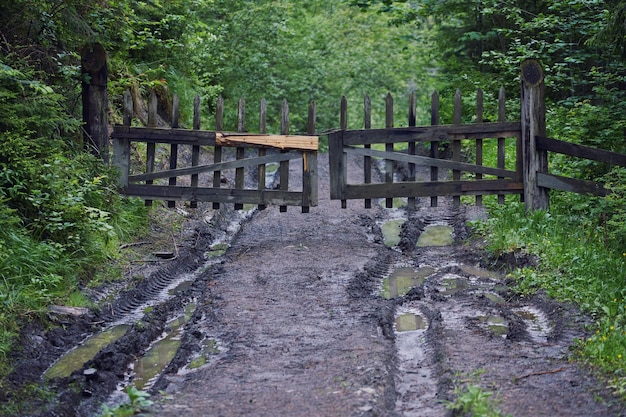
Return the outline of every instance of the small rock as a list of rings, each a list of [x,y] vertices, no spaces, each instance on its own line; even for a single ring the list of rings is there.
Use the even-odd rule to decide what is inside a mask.
[[[83,375],[88,379],[86,380],[95,380],[97,377],[97,369],[93,368],[88,368],[83,371]]]

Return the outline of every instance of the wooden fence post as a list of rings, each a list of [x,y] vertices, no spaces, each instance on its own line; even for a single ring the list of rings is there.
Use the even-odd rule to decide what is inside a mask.
[[[505,152],[506,144],[506,139],[501,137],[497,139],[497,167],[505,170],[506,162],[506,156]],[[498,122],[502,123],[506,122],[506,104],[505,91],[504,87],[500,87],[498,98]],[[505,204],[505,194],[499,194],[497,198],[498,198],[498,204]],[[519,151],[519,145],[516,141],[516,152],[520,152]],[[519,161],[518,154],[516,153],[516,161]],[[516,171],[519,172],[519,171],[516,165]]]
[[[280,131],[281,135],[288,135],[290,130],[289,106],[287,100],[283,99],[281,106],[281,110]],[[288,160],[286,161],[281,161],[279,167],[280,186],[280,190],[287,191],[289,190],[289,173],[290,161]],[[279,212],[287,212],[287,206],[281,205],[279,208]],[[281,151],[282,154],[287,151]]]
[[[129,185],[130,150],[130,143],[129,139],[114,139],[113,144],[113,166],[119,168],[118,186],[123,189]],[[123,97],[124,108],[123,113],[123,126],[131,126],[133,115],[133,100],[130,91],[126,90]]]
[[[342,134],[340,140],[331,140],[329,136],[329,153],[334,151],[337,156],[336,161],[337,163],[334,169],[331,165],[331,172],[333,168],[337,175],[336,181],[334,185],[331,182],[331,189],[340,190],[345,190],[345,186],[347,182],[347,155],[344,151],[343,146],[343,131],[347,130],[348,124],[348,105],[346,96],[345,95],[341,97],[340,108],[340,127]],[[341,209],[347,209],[347,199],[341,199]]]
[[[158,102],[156,94],[154,90],[152,90],[149,97],[148,106],[148,115],[147,128],[157,128],[157,116]],[[152,142],[146,143],[146,173],[150,173],[154,172],[156,153],[156,143]],[[145,206],[150,207],[153,205],[152,200],[145,200]],[[153,185],[153,180],[146,180],[145,185]]]
[[[526,210],[549,210],[549,189],[537,186],[537,172],[547,172],[548,164],[546,151],[538,150],[536,144],[536,136],[546,137],[546,131],[545,112],[544,73],[542,65],[536,59],[525,59],[521,65],[521,125],[524,195]]]
[[[414,90],[410,92],[409,98],[408,121],[408,126],[416,126],[416,94]],[[413,163],[408,163],[408,180],[412,182],[416,182],[416,165]],[[416,142],[413,140],[408,142],[408,155],[416,155]],[[409,197],[407,200],[407,208],[410,210],[416,210],[416,197]]]
[[[483,123],[484,97],[483,90],[479,88],[476,94],[476,123]],[[481,166],[483,165],[483,140],[483,138],[476,139],[475,148],[475,153],[476,165]],[[475,202],[476,206],[482,206],[483,198],[482,200],[483,195],[475,195]],[[481,180],[484,176],[480,173],[476,173],[475,180]]]
[[[238,115],[237,132],[242,133],[246,131],[245,124],[245,100],[242,96],[238,103]],[[245,172],[244,168],[237,168],[235,171],[235,189],[244,189],[245,179]],[[236,159],[240,160],[245,158],[245,147],[238,146],[236,149]],[[234,210],[243,210],[245,205],[241,203],[234,203]]]
[[[437,91],[434,91],[431,96],[431,125],[439,125],[439,95]],[[430,141],[430,158],[439,158],[439,141]],[[431,166],[431,181],[439,181],[438,167],[434,166]],[[438,196],[431,196],[431,207],[438,207]]]
[[[179,128],[179,98],[178,94],[173,94],[172,113],[172,120],[171,125],[172,129]],[[170,144],[170,160],[169,169],[173,170],[177,168],[178,152],[178,144]],[[170,177],[169,180],[168,185],[175,186],[177,182],[177,177]],[[168,208],[176,208],[176,201],[168,201]]]
[[[224,111],[224,100],[222,95],[219,95],[216,102],[215,119],[215,131],[219,132],[223,131]],[[222,146],[215,145],[214,148],[214,163],[218,163],[222,162]],[[221,171],[214,171],[213,176],[213,188],[221,188]],[[220,203],[216,202],[213,202],[212,206],[214,210],[218,210],[220,207]]]
[[[457,89],[455,93],[454,101],[453,124],[462,124],[462,97],[460,89]],[[453,161],[457,162],[461,162],[461,156],[462,144],[460,140],[452,140],[452,157]],[[461,181],[461,171],[457,170],[452,171],[453,180],[457,181]],[[459,207],[461,203],[460,195],[454,195],[453,198],[453,206]]]
[[[267,132],[267,102],[265,98],[260,99],[259,112],[259,133],[264,134]],[[265,164],[259,164],[258,167],[258,190],[263,192],[266,188],[266,177],[267,173]],[[266,148],[258,148],[258,156],[262,157],[266,156]],[[258,205],[258,210],[266,210],[266,205]]]
[[[318,201],[317,162],[317,151],[308,151],[303,153],[303,175],[302,186],[303,192],[302,213],[310,213],[310,205]],[[308,108],[307,131],[307,135],[315,135],[316,129],[316,104],[314,100],[311,100]]]
[[[84,143],[88,150],[94,155],[102,158],[107,164],[109,159],[108,142],[108,109],[107,86],[107,59],[105,50],[100,43],[85,45],[81,51],[82,77],[82,98],[84,129]]]

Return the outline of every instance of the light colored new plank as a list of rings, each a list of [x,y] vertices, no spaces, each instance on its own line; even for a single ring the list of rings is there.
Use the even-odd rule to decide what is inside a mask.
[[[286,149],[316,151],[318,147],[319,140],[318,136],[281,135],[257,134],[239,134],[218,132],[216,135],[216,144],[223,146],[239,146],[243,144],[248,145],[266,146],[286,150]]]

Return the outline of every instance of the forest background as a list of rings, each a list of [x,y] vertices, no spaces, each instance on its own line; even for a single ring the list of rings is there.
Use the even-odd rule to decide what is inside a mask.
[[[349,98],[349,128],[361,128],[363,95],[372,97],[374,127],[384,127],[384,98],[387,93],[394,95],[397,126],[406,125],[408,96],[413,90],[418,97],[417,124],[430,124],[429,97],[435,88],[442,98],[442,123],[450,123],[455,89],[463,91],[464,108],[472,109],[478,88],[485,92],[485,120],[497,119],[497,94],[501,85],[506,90],[508,119],[519,118],[519,63],[530,56],[545,64],[548,136],[626,154],[626,2],[619,0],[498,1],[494,0],[302,0],[97,0],[16,0],[0,3],[0,328],[0,381],[12,368],[8,359],[22,324],[32,320],[45,320],[49,304],[90,305],[79,289],[122,277],[120,266],[114,266],[121,245],[145,234],[150,214],[140,201],[120,197],[115,190],[116,174],[83,148],[82,128],[80,50],[87,42],[101,42],[108,54],[111,121],[119,123],[122,93],[129,88],[139,98],[154,90],[166,106],[175,91],[181,99],[181,125],[191,126],[193,97],[201,95],[203,128],[211,129],[213,105],[221,93],[227,106],[225,130],[236,129],[236,101],[245,97],[250,121],[262,97],[268,101],[268,131],[278,131],[280,101],[290,101],[292,133],[306,132],[306,110],[311,99],[317,102],[317,130],[323,132],[339,126],[339,105],[342,94]],[[511,271],[521,294],[542,290],[561,300],[575,302],[595,319],[592,337],[577,342],[573,356],[596,369],[616,393],[626,397],[626,171],[602,164],[556,157],[550,160],[551,172],[602,182],[615,193],[603,198],[553,192],[551,211],[528,213],[511,197],[503,207],[486,198],[490,219],[473,225],[495,255],[523,251],[541,257],[537,267]],[[473,121],[472,111],[466,111],[465,122]]]

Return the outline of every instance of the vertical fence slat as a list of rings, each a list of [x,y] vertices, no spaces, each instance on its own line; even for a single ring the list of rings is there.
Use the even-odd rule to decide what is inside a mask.
[[[364,129],[371,129],[371,99],[367,93],[364,98]],[[371,183],[372,173],[372,159],[368,156],[364,156],[364,183],[367,184]],[[367,209],[371,208],[371,199],[364,199],[364,207]],[[363,147],[370,150],[371,144],[367,144]]]
[[[156,94],[153,90],[149,95],[148,112],[148,118],[147,127],[152,128],[157,127],[157,106],[158,104]],[[152,173],[154,170],[156,143],[147,143],[146,148],[146,173]],[[145,206],[152,206],[152,200],[145,200]],[[149,185],[153,184],[153,180],[147,180],[145,185]]]
[[[483,90],[479,88],[477,91],[476,104],[476,123],[483,123],[483,115],[484,97]],[[481,166],[483,165],[483,139],[481,138],[476,140],[475,153],[476,165]],[[476,195],[475,199],[475,203],[478,207],[483,205],[483,195]],[[483,178],[482,173],[476,173],[476,179],[479,180]]]
[[[342,95],[339,107],[339,123],[340,131],[336,132],[331,132],[328,136],[328,159],[330,186],[330,198],[334,200],[341,200],[341,208],[345,209],[348,205],[348,201],[345,198],[345,189],[347,182],[347,165],[346,167],[347,158],[343,148],[343,132],[348,128],[348,100]]]
[[[172,102],[172,117],[171,128],[179,128],[179,98],[178,94],[174,94]],[[173,170],[177,168],[178,150],[178,144],[170,144],[170,160],[169,169]],[[177,182],[177,177],[170,177],[168,184],[170,186],[175,186]],[[168,201],[168,207],[173,209],[176,205],[176,201]]]
[[[347,155],[343,149],[343,136],[342,136],[339,144],[335,148],[335,154],[338,155],[336,168],[337,178],[337,189],[343,190],[347,183]],[[347,130],[348,121],[347,120],[347,97],[342,95],[340,105],[340,129],[343,131]],[[347,199],[341,199],[341,206],[343,209],[347,208]],[[329,153],[330,151],[330,145],[329,147]]]
[[[260,99],[259,112],[259,133],[265,134],[267,129],[267,103],[265,98]],[[258,190],[261,191],[265,190],[266,186],[266,164],[258,164]],[[258,152],[258,156],[262,157],[266,155],[266,148],[259,148]],[[266,205],[258,204],[258,210],[266,210]]]
[[[461,91],[457,88],[455,95],[454,101],[454,105],[453,124],[461,124],[462,120],[462,100]],[[456,162],[460,162],[461,158],[461,140],[453,140],[452,145],[452,159]],[[458,181],[461,179],[461,171],[457,170],[453,170],[452,173],[453,180]],[[460,196],[456,195],[453,198],[453,205],[456,207],[460,206]]]
[[[393,128],[394,123],[393,110],[393,99],[392,94],[388,93],[385,99],[385,128]],[[393,167],[393,160],[385,160],[385,183],[393,183],[394,170]],[[385,152],[394,152],[394,143],[385,143]],[[386,208],[393,208],[393,198],[386,198]]]
[[[411,91],[409,98],[408,121],[408,126],[416,126],[416,96],[415,91]],[[408,163],[408,180],[412,182],[416,181],[416,167],[414,163]],[[416,155],[416,141],[408,141],[408,155]],[[415,210],[416,206],[416,197],[409,197],[408,199],[407,206],[409,210]]]
[[[302,201],[302,213],[309,213],[311,204],[317,201],[317,151],[305,151],[303,154],[303,173],[302,186],[303,190]],[[316,106],[315,101],[312,100],[309,104],[308,110],[307,131],[307,135],[314,135],[316,128]]]
[[[196,95],[194,98],[193,115],[193,130],[200,130],[200,96]],[[193,167],[199,165],[200,155],[200,146],[194,145],[192,147],[192,158],[191,163]],[[198,174],[192,174],[191,177],[191,181],[190,185],[193,187],[198,187],[199,178]],[[197,208],[197,201],[192,200],[190,203],[190,208]]]
[[[240,98],[238,104],[238,117],[237,132],[241,133],[245,132],[245,102],[244,98]],[[245,172],[244,168],[236,168],[235,173],[235,189],[244,189]],[[245,156],[245,147],[238,146],[236,149],[236,159],[239,160],[243,159]],[[244,206],[242,203],[234,203],[234,210],[243,210]]]
[[[439,125],[439,95],[436,90],[432,93],[431,100],[431,125]],[[430,144],[430,158],[439,158],[439,141],[432,141]],[[431,181],[438,181],[438,167],[434,166],[431,166]],[[438,196],[431,196],[431,207],[438,207]]]
[[[505,154],[506,142],[505,138],[498,138],[497,143],[497,167],[503,169],[505,168]],[[498,122],[506,122],[505,92],[504,87],[501,87],[499,91],[498,102]],[[499,194],[497,198],[498,198],[498,204],[505,204],[505,194]],[[498,177],[499,179],[504,178],[502,177]]]
[[[215,130],[219,132],[219,131],[223,131],[224,105],[224,101],[223,96],[219,95],[216,103],[215,124]],[[213,188],[221,188],[221,171],[214,171],[213,178]],[[222,146],[214,146],[214,163],[220,163],[222,159]],[[211,207],[216,210],[220,208],[220,203],[214,202]]]
[[[290,127],[289,124],[289,108],[287,100],[283,99],[281,107],[281,116],[280,131],[282,135],[288,135]],[[288,191],[289,187],[289,171],[290,161],[281,161],[279,169],[280,171],[280,189],[283,191]],[[278,207],[280,212],[287,212],[287,206],[282,205]],[[283,153],[287,151],[280,151]]]
[[[128,181],[130,165],[130,139],[115,139],[113,142],[113,165],[119,169],[118,185],[120,188],[124,188],[128,186]],[[123,126],[131,126],[133,115],[133,101],[130,91],[126,90],[123,97]]]

